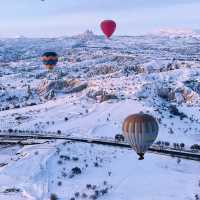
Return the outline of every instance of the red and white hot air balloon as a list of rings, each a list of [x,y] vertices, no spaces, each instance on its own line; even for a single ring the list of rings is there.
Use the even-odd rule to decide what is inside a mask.
[[[102,31],[108,39],[109,38],[110,38],[115,31],[116,29],[116,25],[115,21],[111,20],[105,20],[101,22],[100,26]]]

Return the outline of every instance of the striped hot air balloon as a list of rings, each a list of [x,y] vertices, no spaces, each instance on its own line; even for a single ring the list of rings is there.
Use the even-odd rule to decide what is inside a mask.
[[[58,61],[58,57],[57,53],[53,52],[48,52],[44,53],[41,57],[41,59],[44,65],[48,70],[52,70],[54,68]]]
[[[126,139],[130,145],[136,152],[140,157],[139,160],[143,160],[144,158],[144,154],[153,143],[156,139],[158,134],[158,130],[159,130],[158,124],[154,118],[154,117],[151,116],[143,113],[138,113],[140,114],[136,114],[128,116],[124,121],[123,126],[123,133]]]

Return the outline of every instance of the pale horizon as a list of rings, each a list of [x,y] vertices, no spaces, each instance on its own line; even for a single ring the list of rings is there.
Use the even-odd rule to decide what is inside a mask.
[[[5,2],[1,3],[2,9],[0,16],[1,29],[0,32],[0,37],[6,38],[19,36],[32,37],[50,37],[71,36],[80,34],[87,30],[91,30],[98,35],[102,34],[99,25],[102,20],[107,19],[112,19],[116,21],[117,27],[115,35],[142,35],[161,29],[183,29],[187,30],[199,29],[200,25],[200,17],[199,13],[200,7],[200,2],[193,0],[189,2],[186,0],[168,0],[167,2],[163,2],[156,0],[152,0],[148,2],[144,0],[128,0],[122,4],[120,0],[110,1],[103,0],[101,1],[95,0],[91,2],[88,0],[80,0],[68,2],[65,0],[59,0],[59,4],[56,0],[45,0],[44,2],[39,0],[20,0],[20,4],[18,0],[8,0]]]

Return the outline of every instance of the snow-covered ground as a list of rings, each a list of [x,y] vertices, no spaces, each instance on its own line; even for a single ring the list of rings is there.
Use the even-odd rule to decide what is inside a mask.
[[[1,190],[0,199],[10,199],[10,197],[22,199],[47,199],[53,194],[57,194],[59,199],[66,200],[73,198],[78,191],[79,199],[94,199],[98,198],[111,200],[112,199],[122,200],[131,199],[135,200],[139,198],[144,200],[151,199],[194,199],[195,194],[199,194],[199,188],[198,184],[199,178],[199,163],[197,162],[183,160],[179,163],[176,158],[170,158],[163,156],[148,154],[143,162],[138,161],[136,155],[130,150],[90,145],[91,144],[65,143],[60,144],[41,145],[23,148],[18,151],[12,148],[1,151],[1,162],[9,163],[6,166],[2,167],[0,175],[1,180],[0,185]],[[4,192],[9,188],[14,188],[20,191],[11,194]],[[96,187],[94,188],[87,188],[88,183]],[[72,173],[76,166],[80,171]],[[18,152],[17,157],[13,152]],[[86,193],[87,197],[82,196]],[[94,196],[96,190],[96,198]]]
[[[168,32],[143,36],[127,37],[114,37],[110,40],[88,33],[74,37],[43,39],[20,38],[14,39],[0,39],[0,129],[29,130],[36,132],[54,132],[61,130],[62,134],[84,137],[106,137],[113,138],[117,134],[122,134],[121,128],[124,117],[142,111],[150,114],[157,118],[160,128],[158,140],[174,143],[184,143],[188,148],[193,144],[198,144],[200,140],[200,117],[199,113],[200,99],[200,56],[199,52],[200,44],[199,35],[190,33],[184,34],[180,31],[179,35]],[[197,162],[181,160],[158,155],[148,154],[143,162],[138,161],[133,151],[86,144],[55,142],[50,144],[36,145],[28,147],[0,147],[0,199],[34,199],[39,200],[48,199],[53,192],[62,200],[74,199],[118,199],[122,200],[147,199],[195,199],[195,195],[200,194],[199,177],[200,164]],[[60,55],[59,62],[53,72],[47,72],[40,61],[39,56],[45,51],[55,51]],[[71,170],[75,167],[81,168],[81,173],[74,176]]]

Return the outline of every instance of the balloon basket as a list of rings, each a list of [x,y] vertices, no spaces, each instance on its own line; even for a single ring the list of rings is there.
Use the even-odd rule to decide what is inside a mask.
[[[138,161],[139,160],[144,160],[144,154],[142,153],[137,155],[139,155]]]

